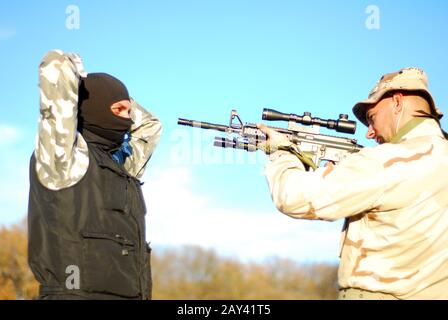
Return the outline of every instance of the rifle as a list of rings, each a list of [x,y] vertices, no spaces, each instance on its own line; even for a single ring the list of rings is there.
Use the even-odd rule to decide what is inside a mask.
[[[332,129],[342,133],[354,134],[356,130],[356,122],[348,119],[348,115],[344,114],[340,115],[338,120],[327,120],[311,117],[311,113],[306,112],[301,116],[294,114],[285,114],[272,109],[264,108],[262,116],[262,120],[273,121],[288,121],[288,128],[275,127],[269,126],[269,128],[286,135],[290,141],[297,145],[301,151],[309,155],[314,163],[319,165],[321,161],[330,161],[336,164],[349,154],[360,151],[363,146],[358,144],[356,139],[320,134],[320,127]],[[229,125],[224,125],[180,118],[178,120],[178,125],[194,127],[205,129],[218,131],[226,133],[226,137],[215,137],[214,146],[226,148],[242,149],[251,152],[256,151],[259,144],[266,141],[266,135],[257,128],[256,124],[252,123],[243,123],[237,111],[232,109],[230,117]],[[306,127],[297,125],[298,123],[312,127]],[[236,119],[239,123],[234,123]]]

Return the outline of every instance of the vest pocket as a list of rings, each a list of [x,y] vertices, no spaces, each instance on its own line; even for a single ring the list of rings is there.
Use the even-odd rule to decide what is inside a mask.
[[[118,179],[105,179],[104,186],[105,186],[104,191],[104,206],[106,210],[116,211],[123,214],[127,213],[126,207],[127,199],[127,180],[121,177]]]
[[[94,293],[99,293],[116,295],[128,298],[136,298],[140,296],[137,260],[134,243],[120,235],[100,233],[82,232],[83,244],[82,249],[81,284],[81,290]]]

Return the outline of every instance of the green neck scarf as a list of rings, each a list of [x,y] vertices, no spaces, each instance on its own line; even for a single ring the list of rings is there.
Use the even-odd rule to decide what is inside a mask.
[[[422,117],[416,117],[407,122],[402,128],[398,130],[398,131],[393,137],[390,142],[391,143],[396,144],[407,134],[428,118]]]

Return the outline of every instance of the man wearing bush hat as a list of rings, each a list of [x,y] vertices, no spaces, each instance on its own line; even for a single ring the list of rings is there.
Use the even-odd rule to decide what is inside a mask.
[[[442,116],[428,88],[428,78],[422,70],[415,68],[408,68],[382,76],[367,99],[356,104],[352,110],[357,118],[368,127],[367,138],[376,140],[379,146],[367,147],[347,157],[337,165],[306,172],[304,164],[295,156],[283,150],[272,153],[265,172],[274,203],[280,211],[294,218],[333,221],[345,218],[341,239],[340,262],[338,277],[340,290],[339,299],[448,299],[448,142],[439,121]],[[268,135],[268,142],[278,145],[291,143],[280,134],[261,125],[260,129]]]
[[[358,119],[368,127],[367,138],[371,139],[376,138],[378,143],[388,142],[397,132],[399,127],[412,118],[426,117],[433,118],[438,124],[443,114],[437,107],[431,94],[428,88],[428,78],[423,70],[415,68],[407,68],[396,72],[384,75],[370,93],[367,99],[356,104],[353,108],[353,112]],[[373,119],[376,117],[378,112],[387,112],[383,106],[389,106],[397,102],[400,105],[395,109],[387,109],[393,112],[387,120],[395,123],[395,130],[389,130],[385,137],[377,133],[377,127],[374,127]],[[405,109],[401,107],[403,98],[408,101],[411,105]],[[420,121],[412,121],[414,123]]]

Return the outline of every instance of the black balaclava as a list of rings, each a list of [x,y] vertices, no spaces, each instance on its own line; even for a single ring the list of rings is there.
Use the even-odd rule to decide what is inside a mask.
[[[78,130],[88,142],[96,142],[102,144],[109,149],[113,149],[119,147],[123,142],[125,133],[129,131],[133,123],[131,119],[127,119],[113,114],[110,108],[113,103],[124,100],[130,100],[129,94],[125,85],[118,79],[106,73],[90,73],[86,78],[82,78],[79,89],[78,116]],[[96,141],[89,132],[101,137],[100,141]]]

